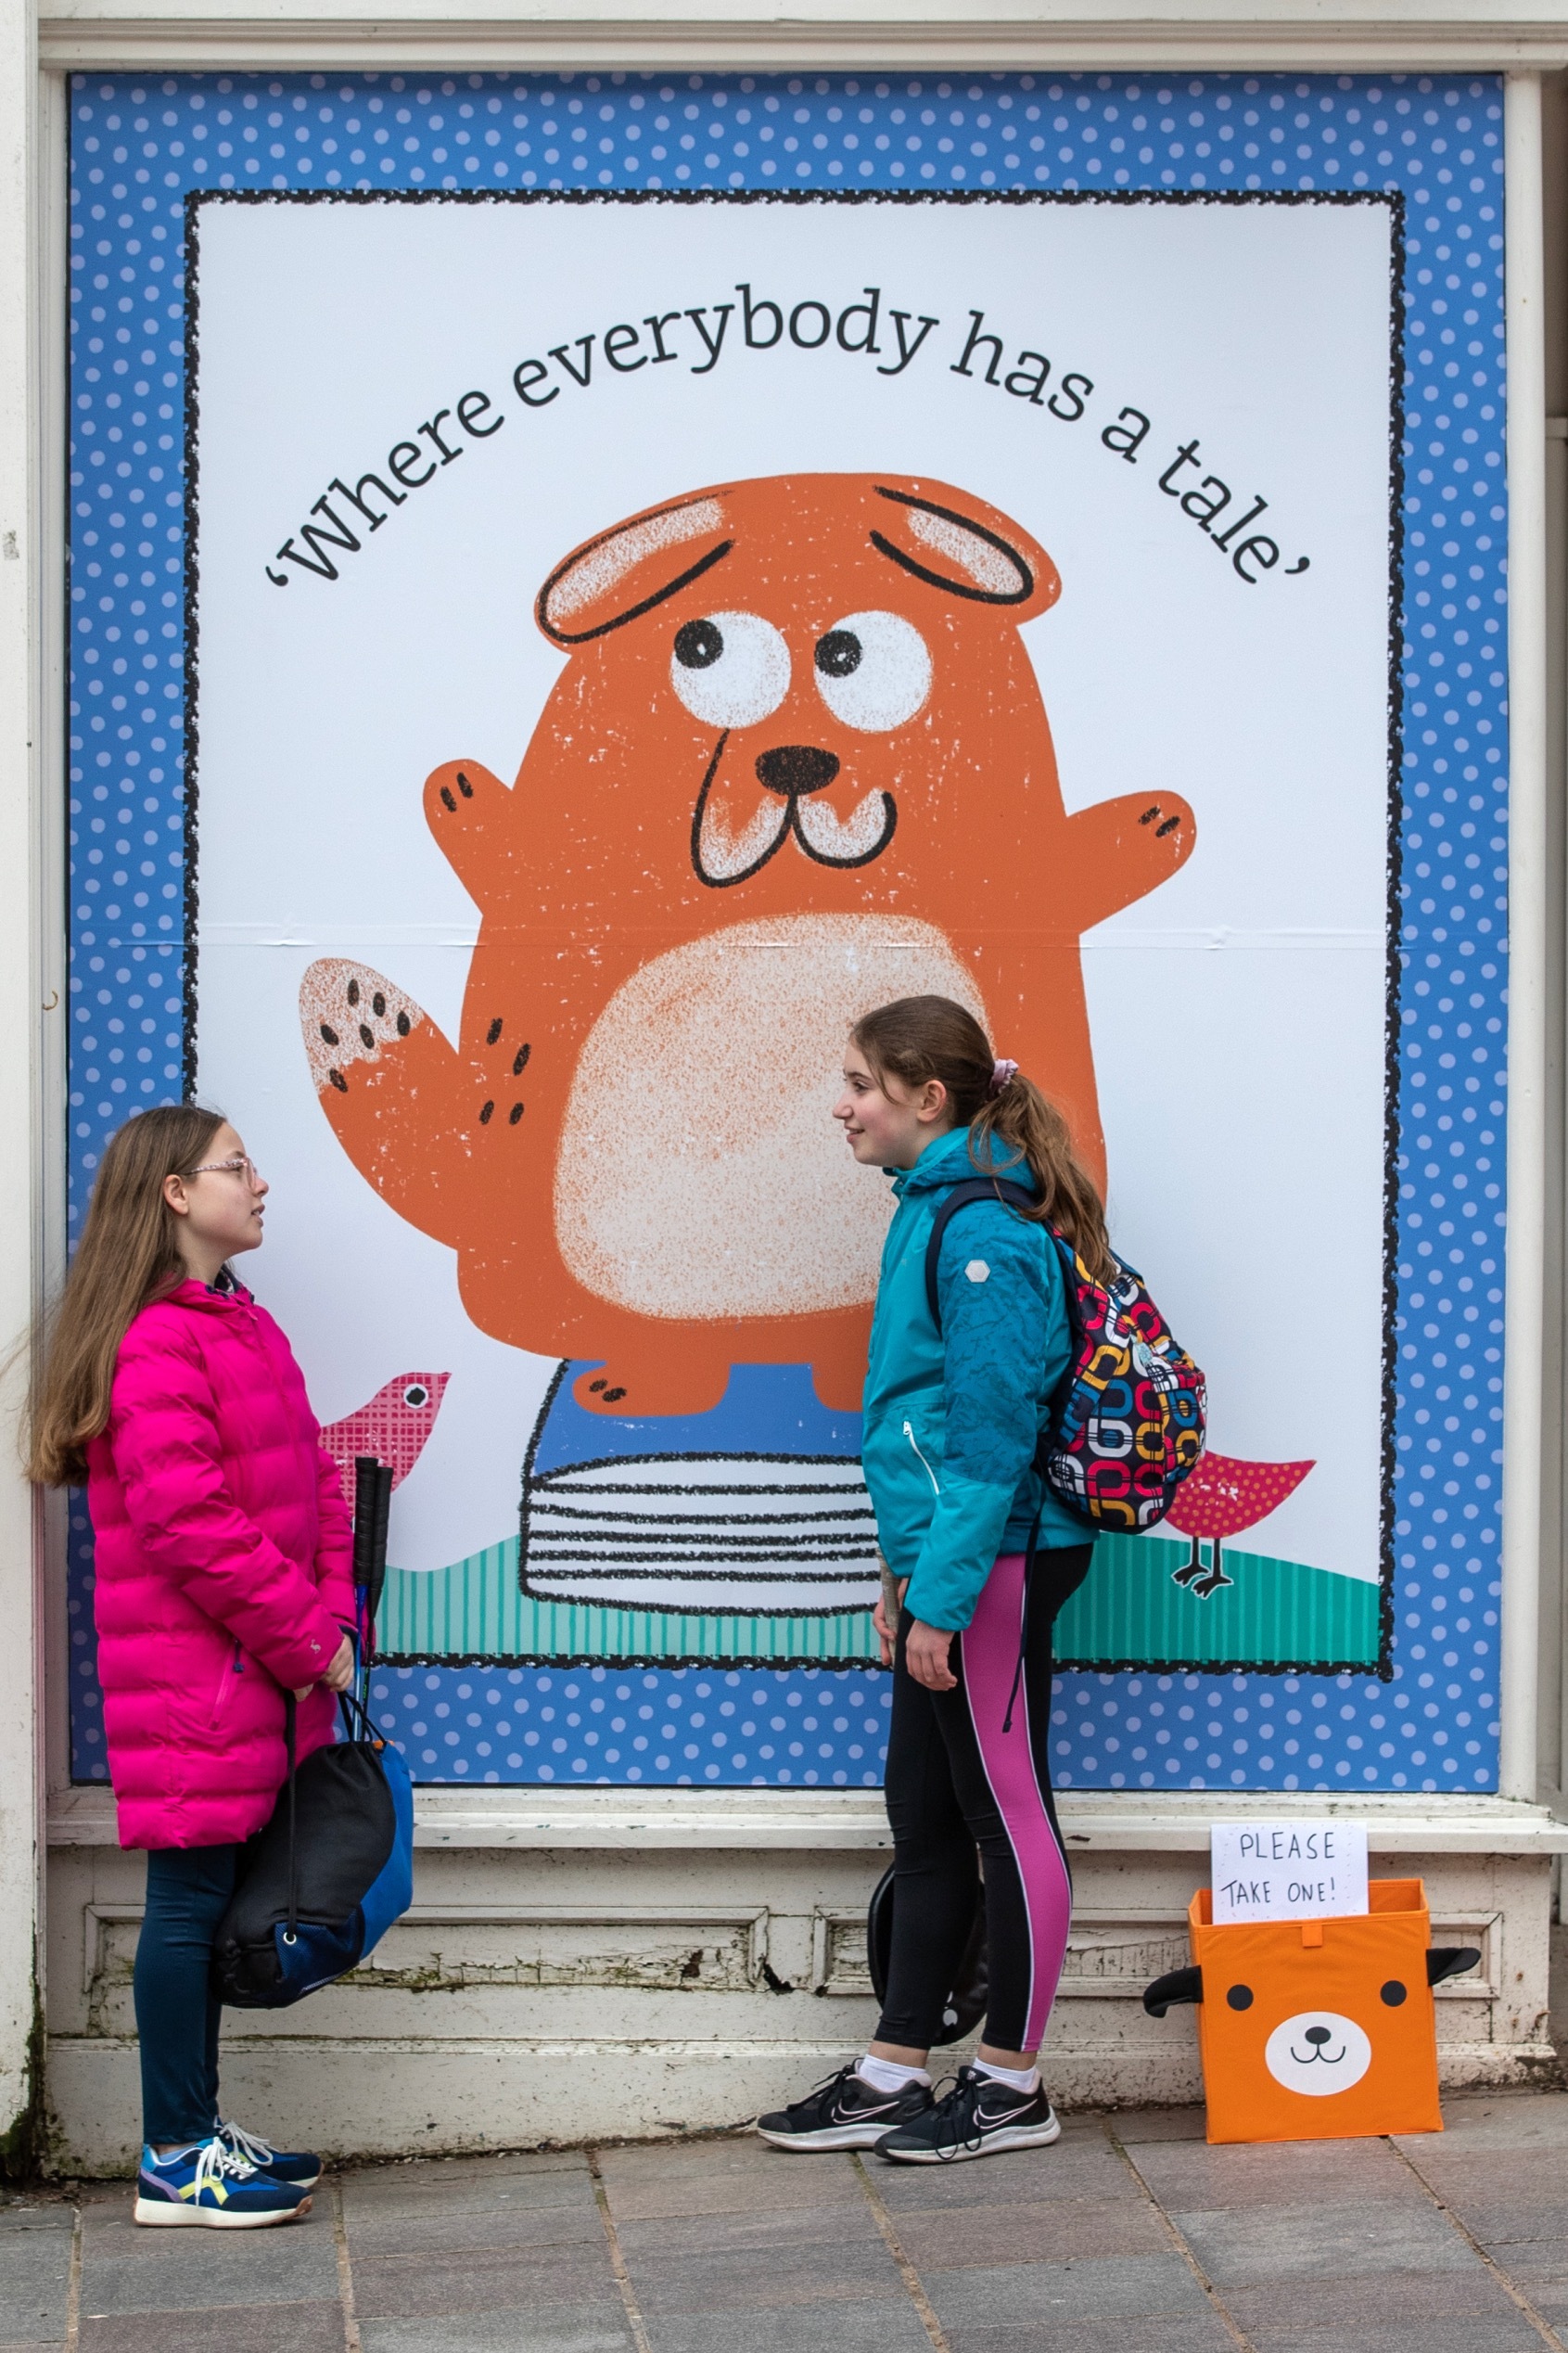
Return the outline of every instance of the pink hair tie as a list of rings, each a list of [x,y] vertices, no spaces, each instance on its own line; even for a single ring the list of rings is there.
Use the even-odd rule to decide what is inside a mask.
[[[1017,1073],[1019,1067],[1017,1061],[1008,1058],[999,1058],[994,1065],[989,1093],[994,1097],[1004,1091]]]

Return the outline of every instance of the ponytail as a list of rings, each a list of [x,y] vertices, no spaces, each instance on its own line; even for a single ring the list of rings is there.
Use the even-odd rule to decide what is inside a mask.
[[[872,1011],[852,1027],[851,1038],[879,1081],[890,1076],[912,1092],[936,1079],[945,1086],[957,1125],[969,1127],[969,1156],[981,1173],[1003,1176],[1026,1170],[1039,1196],[1036,1208],[1019,1213],[1051,1226],[1071,1245],[1094,1280],[1104,1282],[1115,1270],[1100,1193],[1077,1158],[1064,1115],[1015,1065],[998,1061],[979,1024],[962,1005],[939,995],[905,998]]]

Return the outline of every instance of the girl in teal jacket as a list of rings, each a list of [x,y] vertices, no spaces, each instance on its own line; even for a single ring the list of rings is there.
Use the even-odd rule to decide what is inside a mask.
[[[977,1021],[952,1000],[919,996],[878,1009],[852,1030],[838,1117],[857,1161],[893,1172],[897,1206],[884,1248],[865,1386],[862,1455],[884,1555],[900,1595],[895,1626],[879,1604],[876,1621],[895,1682],[885,1789],[896,1851],[893,1925],[886,1999],[876,2036],[865,2056],[802,2101],[759,2121],[765,2139],[796,2151],[873,2147],[892,2160],[930,2163],[1052,2142],[1060,2133],[1035,2062],[1065,1953],[1071,1887],[1050,1787],[1048,1751],[1054,1617],[1090,1569],[1094,1530],[1042,1482],[1034,1457],[1073,1348],[1062,1260],[1049,1228],[1064,1235],[1096,1277],[1112,1267],[1099,1195],[1073,1155],[1064,1119],[1012,1062],[997,1060]],[[946,2098],[936,2101],[926,2063],[974,1923],[978,1896],[976,1849],[983,1861],[988,1961],[988,2036]],[[984,1196],[959,1207],[944,1228],[937,1268],[937,1320],[928,1303],[925,1264],[934,1224],[948,1193],[979,1174],[1033,1189],[1034,1213]]]

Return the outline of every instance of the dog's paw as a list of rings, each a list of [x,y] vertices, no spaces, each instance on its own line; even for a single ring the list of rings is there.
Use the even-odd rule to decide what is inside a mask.
[[[580,1372],[573,1382],[573,1398],[581,1408],[608,1416],[695,1415],[708,1411],[721,1400],[731,1377],[727,1347],[691,1347],[689,1336],[655,1332],[642,1345],[631,1337],[606,1361]]]

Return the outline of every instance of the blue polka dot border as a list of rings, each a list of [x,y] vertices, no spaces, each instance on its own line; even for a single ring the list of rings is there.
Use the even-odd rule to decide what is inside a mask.
[[[76,1230],[106,1137],[136,1107],[179,1097],[186,1057],[186,933],[196,882],[186,853],[185,199],[191,190],[963,190],[1225,192],[1398,190],[1405,222],[1398,665],[1396,1197],[1392,1203],[1391,1677],[1071,1673],[1058,1678],[1050,1741],[1061,1787],[1486,1790],[1497,1787],[1506,1009],[1507,795],[1502,95],[1498,76],[454,74],[77,75],[70,90],[70,1013],[69,1218]],[[887,1682],[878,1671],[430,1668],[378,1671],[374,1694],[422,1782],[863,1785],[881,1780]],[[91,1615],[92,1541],[81,1498],[71,1507],[70,1584],[73,1773],[87,1783],[107,1778]]]

